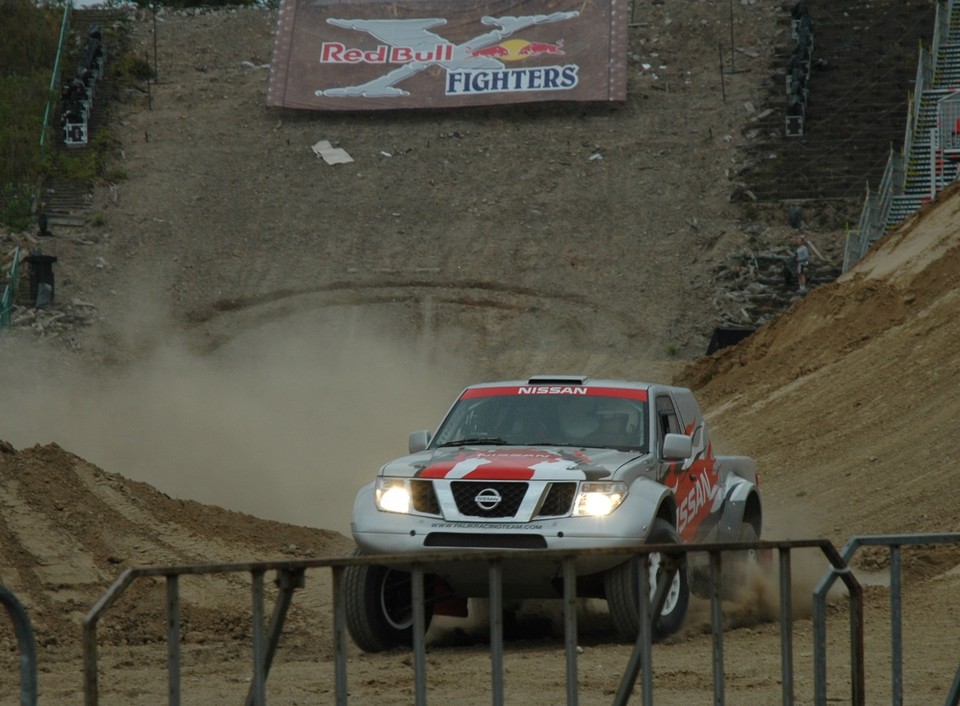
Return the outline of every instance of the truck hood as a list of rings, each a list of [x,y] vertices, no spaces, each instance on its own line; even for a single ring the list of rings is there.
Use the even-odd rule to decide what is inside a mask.
[[[381,470],[381,475],[395,477],[415,477],[425,479],[514,480],[598,480],[613,478],[618,470],[628,464],[633,465],[647,455],[634,451],[572,447],[476,446],[428,450],[399,459],[385,465]]]

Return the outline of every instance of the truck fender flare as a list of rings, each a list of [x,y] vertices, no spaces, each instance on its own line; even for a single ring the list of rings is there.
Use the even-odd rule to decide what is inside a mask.
[[[649,535],[655,519],[662,518],[670,522],[672,526],[676,528],[677,503],[670,489],[659,483],[644,477],[639,477],[630,485],[629,494],[638,496],[634,501],[635,507],[642,515],[647,523],[647,530],[645,534]]]
[[[724,508],[719,522],[717,542],[736,541],[739,537],[739,529],[746,520],[756,525],[759,534],[762,524],[758,490],[754,484],[745,480],[740,480],[728,492],[724,502]],[[756,515],[755,517],[748,517],[748,507],[751,514]]]
[[[757,480],[757,474],[755,461],[751,457],[745,456],[720,456],[717,458],[721,472],[727,473],[750,482],[752,484],[756,484]]]

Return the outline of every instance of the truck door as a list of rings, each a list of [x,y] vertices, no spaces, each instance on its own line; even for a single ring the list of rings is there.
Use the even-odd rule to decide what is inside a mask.
[[[673,491],[677,504],[677,529],[682,541],[689,542],[702,538],[708,528],[704,521],[709,517],[717,489],[715,483],[715,464],[702,457],[697,451],[696,436],[694,440],[694,457],[690,459],[674,460],[665,459],[662,453],[664,436],[669,433],[688,434],[694,433],[694,429],[684,430],[673,401],[669,395],[663,394],[655,398],[658,437],[657,449],[660,465],[660,477],[663,483]]]

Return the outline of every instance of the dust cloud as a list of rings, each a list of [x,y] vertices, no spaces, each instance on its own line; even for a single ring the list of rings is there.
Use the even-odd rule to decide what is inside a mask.
[[[143,336],[130,335],[120,345],[149,349],[97,378],[83,372],[44,347],[6,339],[0,349],[4,373],[4,399],[17,416],[7,421],[2,437],[18,448],[53,442],[109,472],[149,484],[172,497],[193,500],[288,523],[347,533],[354,495],[386,461],[406,453],[408,432],[423,428],[434,428],[456,394],[470,379],[463,366],[443,353],[443,346],[395,331],[389,319],[346,306],[309,311],[247,328],[211,353],[192,353],[186,341],[163,334],[163,324],[142,325]]]
[[[762,554],[758,563],[751,565],[731,596],[723,602],[723,620],[726,627],[732,629],[779,621],[781,608],[780,585],[780,551],[772,550]],[[830,569],[830,563],[821,550],[816,548],[797,548],[789,551],[790,590],[789,594],[790,612],[794,620],[812,618],[814,590]],[[766,507],[762,540],[777,541],[814,537],[817,533],[804,525],[803,517],[807,516],[800,503],[794,503],[790,509]],[[693,634],[710,631],[710,602],[703,599],[692,599],[685,634]],[[845,593],[841,585],[835,584],[828,593],[828,602],[838,601]]]

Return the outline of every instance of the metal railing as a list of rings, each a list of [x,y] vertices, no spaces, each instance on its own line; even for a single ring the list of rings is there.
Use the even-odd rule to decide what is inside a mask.
[[[246,573],[251,576],[253,675],[245,704],[259,706],[266,703],[266,683],[295,589],[305,587],[305,573],[313,568],[332,571],[334,680],[336,704],[347,704],[347,658],[346,609],[342,581],[346,567],[375,564],[412,572],[414,701],[418,706],[426,703],[427,680],[424,635],[425,622],[424,591],[425,567],[448,562],[483,562],[488,566],[490,594],[491,697],[495,705],[504,703],[502,593],[504,560],[518,558],[515,551],[472,551],[468,553],[436,552],[421,555],[353,557],[292,561],[137,568],[124,571],[83,620],[84,688],[86,706],[99,704],[97,623],[130,585],[143,578],[166,578],[167,672],[168,703],[174,706],[181,704],[179,585],[182,576]],[[862,588],[834,546],[824,539],[768,542],[676,545],[641,545],[626,549],[575,551],[542,550],[523,552],[525,560],[557,560],[563,580],[563,612],[566,676],[566,704],[576,706],[578,698],[577,655],[577,592],[574,562],[582,554],[635,555],[641,605],[639,633],[613,703],[626,704],[642,672],[641,687],[644,705],[653,703],[651,615],[659,614],[673,573],[677,572],[683,554],[708,553],[714,704],[724,704],[723,618],[720,595],[721,555],[726,552],[754,549],[763,554],[777,552],[779,568],[782,703],[794,703],[793,653],[792,649],[791,550],[818,548],[848,590],[852,624],[857,628],[851,634],[853,704],[865,704],[863,676]],[[653,597],[649,596],[647,563],[650,553],[660,553],[668,574]],[[275,571],[278,594],[269,625],[264,630],[264,576]]]
[[[945,533],[940,534],[861,536],[850,538],[839,552],[843,565],[848,565],[859,549],[866,546],[885,546],[890,548],[890,563],[889,568],[891,613],[892,695],[891,706],[903,706],[903,684],[901,547],[907,545],[960,544],[960,533]],[[846,580],[842,573],[849,569],[837,569],[835,564],[814,589],[814,653],[815,657],[814,686],[817,706],[826,706],[826,598],[828,592],[837,579]],[[960,704],[960,668],[959,666],[946,705],[953,706]],[[859,626],[851,625],[851,633],[858,629],[862,637],[862,620]],[[862,681],[863,675],[861,669],[859,677]]]
[[[922,109],[924,92],[932,85],[935,73],[936,55],[921,45],[919,52],[917,71],[905,131],[903,149],[904,155],[909,155],[912,150],[916,132],[919,126]],[[938,6],[937,15],[941,11]]]
[[[19,652],[20,686],[20,706],[35,706],[37,702],[37,659],[34,632],[28,616],[23,606],[13,593],[8,590],[4,585],[0,584],[0,602],[6,609],[13,625]]]
[[[942,150],[960,150],[960,111],[960,91],[952,94],[945,96],[937,101],[937,120],[940,127],[937,146]]]
[[[60,93],[58,89],[60,79],[62,58],[72,9],[72,2],[68,1],[64,7],[58,46],[51,77],[47,102],[45,107],[39,144],[40,146],[41,158],[45,158],[45,149],[46,137],[49,130],[52,107],[52,102],[55,96],[59,99]]]
[[[902,193],[905,176],[904,156],[892,149],[878,190],[873,193],[867,185],[864,204],[856,231],[847,233],[842,271],[846,271],[862,258],[874,242],[883,235],[883,227],[889,215],[894,197]]]
[[[948,0],[947,4],[937,3],[931,47],[929,51],[920,45],[914,89],[910,95],[901,160],[907,164],[914,162],[914,148],[921,125],[921,115],[928,89],[936,88],[937,66],[942,48],[950,41],[950,28],[955,7],[955,0]],[[866,253],[876,240],[884,234],[893,224],[889,223],[892,202],[895,196],[903,193],[906,179],[906,164],[901,164],[899,179],[880,184],[875,198],[871,199],[868,186],[868,196],[860,219],[861,225],[857,234],[848,233],[843,268],[844,272],[855,265]],[[890,171],[890,163],[894,158],[892,152],[884,176]],[[880,204],[880,208],[867,208],[872,203]]]
[[[9,270],[9,277],[0,296],[0,329],[5,327],[9,328],[11,324],[11,311],[19,284],[19,272],[20,250],[18,245],[13,252],[12,261]]]

